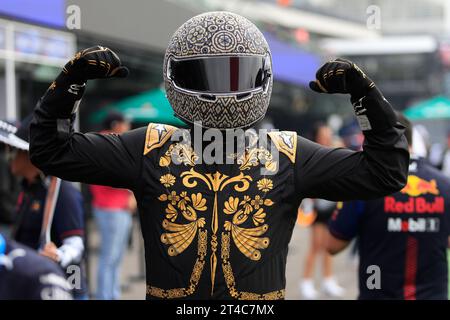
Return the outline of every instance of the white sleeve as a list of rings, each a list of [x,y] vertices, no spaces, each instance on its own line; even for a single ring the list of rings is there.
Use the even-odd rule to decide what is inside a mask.
[[[60,265],[65,268],[71,264],[75,264],[80,262],[82,258],[84,251],[84,246],[83,239],[79,236],[73,236],[67,238],[63,240],[63,245],[58,248],[57,251],[58,256]]]

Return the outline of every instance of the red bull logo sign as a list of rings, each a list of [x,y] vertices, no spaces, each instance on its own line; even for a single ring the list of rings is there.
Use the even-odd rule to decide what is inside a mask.
[[[416,197],[421,195],[428,194],[439,195],[439,189],[438,191],[436,180],[433,179],[429,181],[420,178],[414,175],[409,175],[408,177],[407,184],[400,192],[404,194],[408,194],[409,196]]]
[[[384,211],[387,213],[444,213],[444,201],[443,197],[435,197],[433,202],[428,202],[425,198],[421,197],[413,198],[414,197],[409,198],[406,202],[401,201],[397,201],[393,196],[389,196],[384,198]]]
[[[387,213],[419,213],[417,214],[426,213],[444,213],[444,198],[439,196],[439,189],[435,179],[428,181],[420,178],[414,175],[410,175],[408,178],[407,184],[400,192],[400,193],[409,195],[408,201],[398,201],[395,196],[388,196],[384,198],[384,211]],[[423,196],[432,194],[431,201]]]

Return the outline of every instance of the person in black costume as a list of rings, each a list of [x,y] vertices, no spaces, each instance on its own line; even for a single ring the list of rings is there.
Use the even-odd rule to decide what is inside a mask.
[[[215,158],[216,162],[200,161],[211,146],[203,139],[203,149],[195,148],[195,143],[207,128],[215,128],[215,133],[240,128],[247,129],[264,117],[269,102],[272,84],[272,72],[269,47],[260,31],[245,18],[226,12],[211,12],[194,17],[181,26],[173,36],[166,53],[164,72],[167,95],[176,115],[191,125],[190,129],[179,129],[168,125],[151,123],[145,128],[139,128],[120,135],[74,132],[72,123],[88,79],[124,77],[128,74],[117,55],[107,48],[98,46],[81,51],[70,61],[37,104],[30,129],[32,162],[46,173],[70,180],[130,189],[137,199],[145,245],[147,298],[238,299],[283,299],[285,292],[285,271],[288,249],[300,201],[304,198],[322,198],[332,200],[366,199],[380,197],[399,190],[405,185],[409,156],[404,130],[390,105],[373,83],[357,66],[347,60],[334,60],[323,65],[317,72],[317,79],[309,85],[318,93],[348,93],[366,138],[363,152],[323,147],[288,131],[270,131],[265,144],[255,144],[256,139],[251,130],[242,131],[248,139],[242,151],[227,153]],[[223,143],[218,140],[214,147],[223,147]],[[223,157],[232,160],[222,164]],[[182,138],[193,133],[192,139]]]

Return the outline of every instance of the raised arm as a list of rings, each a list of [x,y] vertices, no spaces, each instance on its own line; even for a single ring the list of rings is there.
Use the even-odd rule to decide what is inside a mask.
[[[108,48],[98,46],[81,51],[70,61],[66,65],[63,70],[38,103],[34,111],[34,118],[30,126],[30,157],[32,162],[45,173],[60,177],[66,180],[135,189],[142,159],[142,152],[145,139],[145,128],[137,129],[121,135],[110,134],[106,135],[93,133],[87,134],[75,133],[73,127],[75,113],[83,94],[87,80],[100,78],[123,77],[128,74],[128,70],[121,66],[120,58]]]
[[[320,198],[332,200],[349,200],[377,198],[400,190],[406,184],[409,158],[408,146],[404,133],[404,127],[398,120],[392,107],[370,79],[355,65],[348,60],[338,59],[322,66],[317,73],[315,82],[309,83],[312,90],[322,93],[347,93],[351,95],[351,100],[357,118],[365,137],[363,151],[357,152],[341,148],[327,148],[302,138],[298,137],[296,171],[296,188],[303,197]]]

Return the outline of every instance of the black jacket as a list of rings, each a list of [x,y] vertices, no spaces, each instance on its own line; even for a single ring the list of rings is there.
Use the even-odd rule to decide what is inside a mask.
[[[69,82],[60,81],[51,86],[36,108],[31,126],[30,154],[32,162],[47,174],[55,175],[64,179],[131,189],[134,193],[138,203],[145,246],[148,298],[200,298],[277,299],[284,298],[286,258],[299,204],[304,197],[334,200],[366,199],[380,197],[401,189],[406,181],[409,156],[403,126],[398,123],[389,104],[375,88],[363,99],[362,106],[369,110],[368,116],[372,129],[365,132],[364,152],[355,152],[345,149],[326,148],[303,138],[292,132],[271,132],[267,144],[261,147],[249,146],[246,153],[234,155],[234,164],[213,164],[197,163],[202,152],[193,149],[189,143],[174,142],[171,138],[179,129],[165,125],[149,124],[147,128],[140,128],[121,135],[88,133],[75,133],[70,124],[75,119],[71,113],[82,92],[67,92]]]

